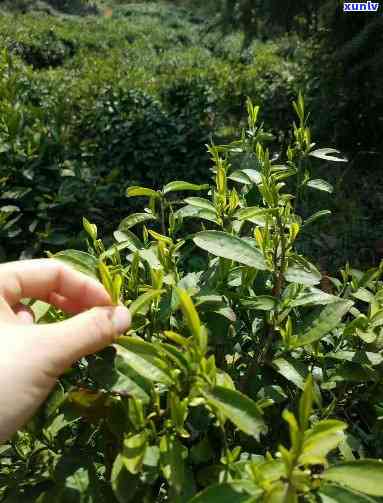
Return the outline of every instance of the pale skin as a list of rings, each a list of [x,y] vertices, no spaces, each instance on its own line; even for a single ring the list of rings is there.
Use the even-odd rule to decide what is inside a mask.
[[[127,330],[130,325],[130,313],[124,306],[112,306],[111,299],[101,284],[55,260],[41,259],[0,264],[0,337],[1,341],[0,358],[0,443],[5,442],[30,419],[49,394],[61,374],[80,358],[103,349],[114,341],[115,337]],[[66,321],[50,324],[34,324],[33,313],[19,302],[25,298],[38,299],[49,303],[64,311],[76,315]]]

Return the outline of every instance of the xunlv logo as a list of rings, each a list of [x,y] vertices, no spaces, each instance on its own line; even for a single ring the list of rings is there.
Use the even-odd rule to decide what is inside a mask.
[[[369,12],[377,12],[379,8],[380,3],[374,3],[370,1],[366,1],[368,2],[352,2],[344,3],[343,8],[344,12],[353,12],[357,11],[362,12],[360,11]]]

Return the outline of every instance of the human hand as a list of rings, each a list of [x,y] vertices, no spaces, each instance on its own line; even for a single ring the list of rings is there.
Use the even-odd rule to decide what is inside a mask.
[[[18,429],[24,425],[47,397],[59,376],[79,358],[100,350],[112,343],[115,337],[129,328],[130,322],[130,313],[124,306],[112,307],[109,295],[100,283],[52,259],[42,259],[16,262],[0,265],[0,339],[1,343],[0,362],[0,443],[10,438]],[[78,314],[69,320],[53,324],[41,325],[33,324],[33,314],[19,302],[24,298],[38,299],[49,303],[69,313]]]

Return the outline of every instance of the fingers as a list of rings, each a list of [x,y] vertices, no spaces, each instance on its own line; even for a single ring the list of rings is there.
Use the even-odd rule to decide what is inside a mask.
[[[11,323],[16,321],[16,317],[14,312],[6,301],[0,296],[0,322],[9,323]]]
[[[41,336],[46,337],[46,341],[50,359],[54,362],[51,371],[51,375],[57,376],[75,361],[82,357],[101,350],[113,342],[114,338],[118,335],[128,330],[131,322],[131,317],[128,309],[122,306],[116,307],[98,307],[85,312],[74,317],[66,321],[50,325],[42,325],[31,327]]]
[[[0,294],[10,306],[15,306],[22,298],[32,298],[42,300],[62,308],[62,298],[67,299],[67,305],[72,308],[70,312],[79,312],[90,307],[110,305],[112,300],[101,284],[79,272],[72,269],[56,260],[48,259],[40,259],[15,262],[0,265]]]
[[[0,322],[7,323],[26,324],[30,324],[34,322],[34,316],[33,311],[29,307],[25,305],[20,303],[13,307],[13,310],[4,299],[0,297]]]
[[[29,307],[22,304],[19,304],[15,306],[13,310],[15,314],[17,322],[21,324],[29,325],[34,323],[34,316],[33,312]]]

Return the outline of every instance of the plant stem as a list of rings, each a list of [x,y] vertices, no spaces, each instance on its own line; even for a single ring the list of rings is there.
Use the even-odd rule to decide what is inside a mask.
[[[165,237],[166,233],[165,218],[165,213],[164,202],[162,198],[161,201],[161,227],[162,233]]]

